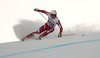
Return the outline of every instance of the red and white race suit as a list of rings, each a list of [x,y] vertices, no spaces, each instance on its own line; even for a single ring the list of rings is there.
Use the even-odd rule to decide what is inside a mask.
[[[39,10],[39,12],[45,13],[48,17],[47,23],[45,23],[44,25],[40,27],[36,32],[32,32],[31,34],[27,35],[27,37],[31,37],[34,36],[34,34],[41,34],[42,36],[45,36],[48,35],[49,33],[52,33],[54,31],[54,27],[56,26],[56,23],[59,27],[60,28],[60,32],[59,33],[62,33],[63,29],[62,25],[61,25],[60,20],[58,19],[58,17],[55,17],[53,20],[50,15],[50,12],[48,12],[44,10]],[[42,32],[43,32],[43,33]],[[42,34],[41,33],[42,33]]]

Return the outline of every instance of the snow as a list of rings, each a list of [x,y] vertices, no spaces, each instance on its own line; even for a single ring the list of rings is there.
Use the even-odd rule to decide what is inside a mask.
[[[98,0],[86,0],[80,1],[82,0],[48,0],[8,0],[10,1],[4,0],[0,0],[0,27],[1,25],[0,32],[0,58],[38,58],[100,58],[100,26],[100,1]],[[49,12],[52,10],[57,10],[57,15],[60,20],[64,30],[63,31],[63,36],[60,38],[57,37],[59,30],[58,26],[55,27],[55,31],[47,36],[43,38],[42,37],[42,40],[35,39],[40,35],[35,35],[35,37],[33,37],[24,41],[25,42],[20,42],[20,40],[28,34],[34,31],[38,30],[39,27],[43,25],[46,21],[38,12],[33,11],[34,8],[37,8],[49,11]],[[47,17],[44,13],[43,15],[47,18]],[[84,33],[84,37],[83,35]]]
[[[22,58],[20,57],[24,58],[22,57],[26,58],[30,57],[31,58],[67,58],[65,57],[72,58],[96,58],[100,57],[100,44],[99,46],[100,42],[100,39],[98,35],[97,34],[96,38],[91,36],[94,36],[92,35],[79,36],[77,35],[73,35],[71,36],[64,36],[60,38],[42,38],[42,40],[34,40],[34,38],[25,40],[24,42],[16,42],[6,43],[0,44],[0,58]]]

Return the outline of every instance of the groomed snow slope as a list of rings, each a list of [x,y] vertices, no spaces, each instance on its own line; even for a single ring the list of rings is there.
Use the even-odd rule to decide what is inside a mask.
[[[100,57],[99,53],[100,55],[100,38],[98,34],[85,34],[85,36],[79,35],[64,36],[60,38],[55,38],[57,37],[52,38],[48,37],[50,38],[44,37],[46,38],[42,38],[42,40],[38,40],[31,38],[33,39],[28,39],[23,42],[15,42],[0,44],[0,58],[98,58]]]

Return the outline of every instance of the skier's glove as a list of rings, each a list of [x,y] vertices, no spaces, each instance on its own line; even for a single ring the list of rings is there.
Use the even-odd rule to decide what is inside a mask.
[[[39,12],[39,9],[36,8],[33,10]]]
[[[62,37],[62,33],[60,33],[59,32],[58,37]]]

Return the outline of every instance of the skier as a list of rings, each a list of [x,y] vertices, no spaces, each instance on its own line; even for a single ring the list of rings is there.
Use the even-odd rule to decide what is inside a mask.
[[[60,20],[58,19],[56,10],[53,10],[51,12],[48,12],[44,10],[42,10],[35,8],[34,11],[41,12],[45,14],[48,16],[48,19],[47,22],[37,30],[36,32],[33,32],[22,39],[23,42],[25,39],[30,38],[35,35],[34,34],[41,34],[39,37],[39,39],[41,40],[42,37],[46,36],[46,35],[48,35],[49,33],[52,33],[54,31],[54,27],[56,26],[56,23],[59,26],[60,30],[59,34],[58,34],[58,37],[62,37],[62,31],[63,31],[63,28],[60,22]],[[42,33],[42,34],[41,33]]]

